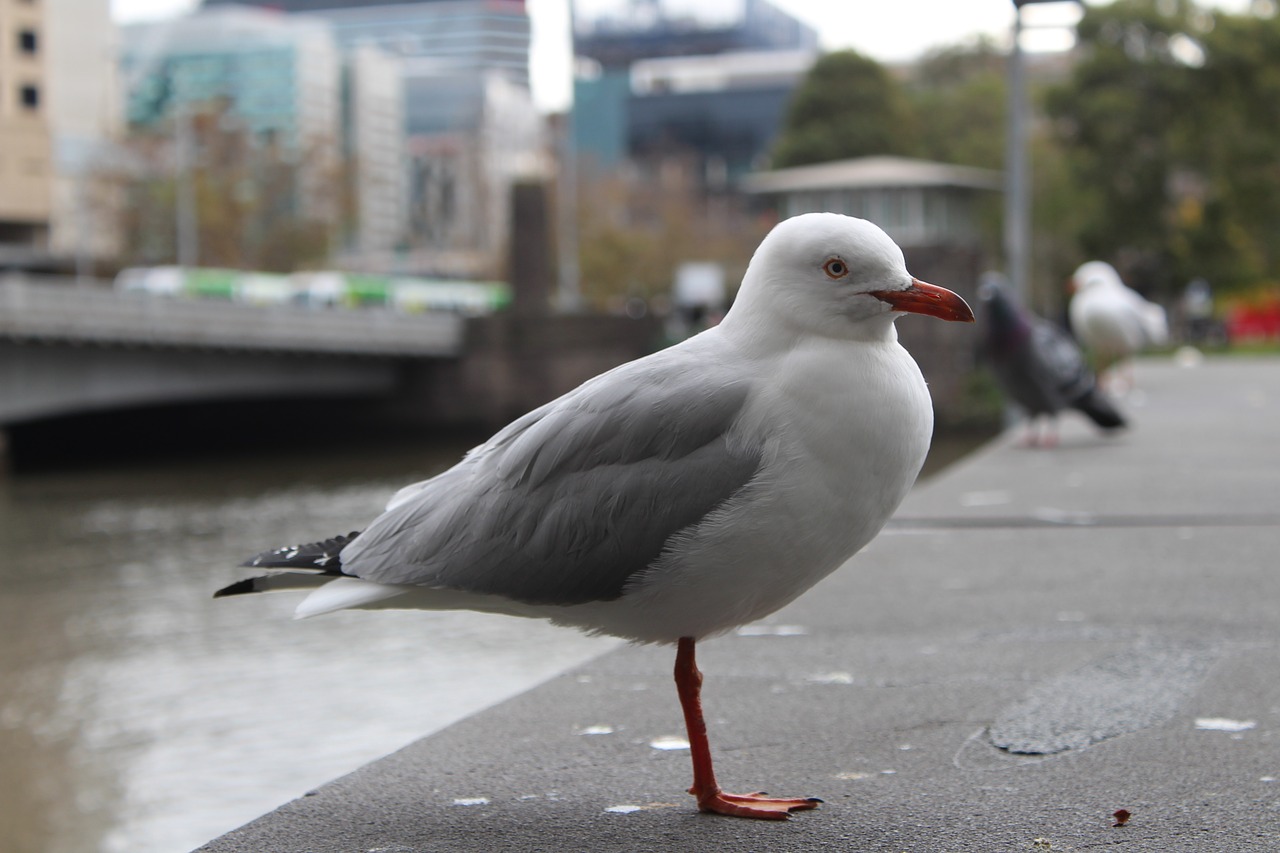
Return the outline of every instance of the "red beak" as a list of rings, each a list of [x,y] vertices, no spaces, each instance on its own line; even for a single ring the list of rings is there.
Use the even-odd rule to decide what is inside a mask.
[[[870,295],[888,304],[896,311],[930,315],[947,321],[974,322],[974,313],[962,297],[952,291],[913,278],[911,287],[905,290],[895,291],[872,291]]]

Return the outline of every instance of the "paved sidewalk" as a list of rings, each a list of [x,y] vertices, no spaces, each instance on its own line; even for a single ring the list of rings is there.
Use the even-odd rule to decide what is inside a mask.
[[[671,649],[626,647],[400,751],[205,846],[207,853],[498,851],[782,851],[827,849],[863,853],[1084,850],[1119,844],[1124,851],[1280,851],[1280,360],[1232,358],[1183,369],[1164,361],[1139,364],[1139,393],[1124,402],[1134,427],[1118,438],[1102,438],[1075,415],[1063,419],[1061,446],[1051,451],[1021,449],[1012,432],[915,490],[885,533],[844,568],[760,627],[700,646],[710,733],[718,774],[728,789],[823,797],[825,805],[780,824],[700,815],[684,790],[690,779],[688,751],[652,745],[683,734],[671,673]],[[1131,813],[1127,826],[1112,826],[1118,808]]]

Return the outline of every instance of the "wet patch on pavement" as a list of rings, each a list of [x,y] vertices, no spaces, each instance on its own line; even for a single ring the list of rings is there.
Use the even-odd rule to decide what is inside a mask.
[[[997,714],[991,725],[969,737],[954,756],[953,763],[964,770],[993,770],[1034,763],[1089,747],[1105,740],[1169,722],[1178,712],[1183,702],[1198,689],[1222,651],[1218,648],[1147,641],[1039,683],[1023,698]]]
[[[986,733],[991,746],[1013,755],[1044,756],[1082,749],[1105,740],[1167,722],[1176,714],[1182,701],[1200,685],[1219,653],[1206,647],[1153,644],[1134,647],[1039,684],[1023,699],[999,714]]]

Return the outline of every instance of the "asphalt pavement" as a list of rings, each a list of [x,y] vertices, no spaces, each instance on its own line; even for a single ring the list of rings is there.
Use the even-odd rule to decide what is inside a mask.
[[[429,851],[857,851],[865,853],[1089,850],[1116,845],[1125,852],[1280,851],[1280,359],[1231,357],[1183,367],[1168,359],[1139,362],[1136,389],[1119,399],[1133,426],[1117,437],[1102,436],[1080,416],[1064,416],[1056,449],[1023,449],[1016,428],[916,488],[884,533],[846,566],[768,621],[698,647],[717,776],[728,790],[823,798],[823,806],[778,823],[702,815],[685,792],[691,773],[667,647],[623,647],[344,777],[201,848],[206,853],[425,853]]]

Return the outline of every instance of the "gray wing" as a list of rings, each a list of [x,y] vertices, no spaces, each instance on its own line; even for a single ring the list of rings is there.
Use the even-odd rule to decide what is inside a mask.
[[[1067,333],[1048,321],[1038,320],[1033,328],[1032,340],[1037,362],[1045,383],[1051,383],[1056,393],[1067,403],[1072,403],[1091,390],[1094,384],[1094,378],[1079,347]]]
[[[454,467],[401,498],[342,552],[343,570],[380,583],[413,584],[498,595],[527,603],[563,605],[618,598],[629,578],[657,558],[672,535],[704,518],[752,479],[760,465],[760,451],[730,441],[730,431],[749,395],[748,381],[702,365],[690,373],[688,360],[672,356],[633,363],[604,375],[516,421]]]
[[[1064,402],[1058,392],[1050,370],[1046,366],[1035,342],[1035,335],[1033,329],[1014,347],[989,360],[990,366],[1001,388],[1008,397],[1030,415],[1052,414],[1064,408]]]

